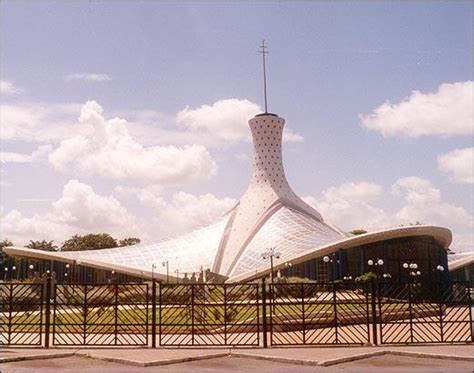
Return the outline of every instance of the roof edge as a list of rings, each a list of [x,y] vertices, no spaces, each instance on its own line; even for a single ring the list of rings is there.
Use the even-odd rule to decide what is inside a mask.
[[[349,237],[341,240],[335,241],[319,247],[315,247],[312,251],[306,253],[300,256],[292,257],[283,257],[274,263],[274,270],[284,269],[287,262],[292,262],[292,264],[298,264],[314,258],[332,253],[335,249],[349,249],[358,246],[385,240],[397,238],[423,236],[432,236],[443,248],[447,249],[451,243],[452,239],[452,232],[447,228],[437,226],[425,225],[416,225],[418,226],[399,227],[391,228]],[[255,271],[255,269],[230,278],[226,282],[248,281],[261,277],[270,273],[270,269],[265,267]]]

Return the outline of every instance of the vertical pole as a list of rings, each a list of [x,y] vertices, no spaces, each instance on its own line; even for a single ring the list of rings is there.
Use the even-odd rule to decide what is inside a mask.
[[[410,328],[410,342],[413,343],[413,321],[412,302],[412,282],[411,282],[407,284],[408,286],[409,292],[408,290],[409,304],[409,318],[410,324],[409,322]]]
[[[87,327],[87,284],[84,284],[84,293],[83,312],[83,344],[86,345]]]
[[[225,284],[223,284],[224,289],[224,344],[227,345],[227,324],[228,320],[227,313],[227,285]]]
[[[259,285],[257,284],[251,285],[255,290],[256,292],[256,296],[254,300],[256,301],[256,305],[255,303],[256,308],[257,326],[257,346],[260,346],[260,313],[259,315],[260,307],[260,303]]]
[[[271,285],[275,284],[274,283],[273,262],[273,254],[270,255],[271,269]]]
[[[306,329],[305,310],[305,298],[304,289],[305,283],[301,283],[301,296],[302,312],[303,330],[303,344],[306,344]]]
[[[467,298],[468,305],[467,303],[467,309],[469,313],[469,322],[470,328],[471,342],[474,342],[474,335],[473,322],[471,306],[472,307],[471,291],[470,284],[468,281],[466,284]]]
[[[195,309],[195,302],[194,285],[192,284],[187,284],[183,286],[191,286],[191,295],[192,293],[191,302],[191,325],[192,331],[191,329],[192,337],[192,345],[194,345],[195,341],[195,319],[194,315]]]
[[[336,344],[339,343],[338,332],[338,317],[337,310],[336,291],[336,285],[333,280],[332,284],[333,300],[334,319],[335,327],[335,336]]]
[[[9,307],[8,326],[8,344],[12,343],[11,342],[11,335],[12,322],[12,318],[13,298],[13,286],[14,286],[11,282],[9,285]]]
[[[263,347],[266,348],[268,347],[267,334],[267,312],[266,289],[265,278],[262,278],[262,318],[263,338]]]
[[[115,344],[116,346],[118,342],[117,338],[118,340],[118,285],[116,282],[114,285],[114,332],[115,340]]]
[[[160,284],[159,289],[159,343],[161,347],[162,333],[162,322],[163,318],[162,311],[162,292],[163,284]],[[167,285],[169,285],[168,283]]]
[[[45,315],[45,347],[49,349],[50,322],[50,310],[51,288],[51,279],[49,275],[47,278],[46,284]]]
[[[152,338],[152,348],[156,348],[156,281],[153,277],[152,286],[152,299],[151,297],[152,303],[152,332],[151,330]]]
[[[444,342],[444,338],[443,311],[443,298],[442,284],[440,276],[437,276],[439,280],[438,287],[438,293],[439,311],[439,315],[440,331],[440,335],[441,339],[440,342]]]
[[[378,295],[380,296],[377,291],[377,286],[378,284],[375,279],[372,278],[371,283],[371,301],[372,323],[373,344],[376,345],[378,344],[377,325],[377,321],[376,302],[376,296]]]

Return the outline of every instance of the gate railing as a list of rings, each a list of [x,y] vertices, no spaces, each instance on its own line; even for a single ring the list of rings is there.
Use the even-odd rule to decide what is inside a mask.
[[[454,283],[450,286],[440,285],[427,294],[419,283],[412,283],[397,284],[391,283],[380,283],[378,287],[378,308],[380,335],[380,344],[447,343],[461,342],[468,343],[473,341],[473,327],[471,307],[470,289],[468,283]]]
[[[0,312],[1,316],[0,325],[0,344],[13,346],[17,345],[42,346],[43,314],[43,284],[9,283],[0,283]]]
[[[0,283],[0,341],[1,345],[60,346],[196,346],[258,346],[325,345],[400,344],[433,343],[470,343],[474,342],[471,298],[469,284],[457,283],[426,287],[413,283],[403,284],[376,282],[358,284],[354,282],[304,283],[200,284],[162,284],[152,281],[151,285],[127,283],[87,284],[78,283],[64,284],[52,284],[48,278],[45,283]]]
[[[200,284],[178,285],[171,284],[159,286],[159,341],[161,346],[214,346],[218,345],[237,346],[258,346],[260,342],[259,297],[259,284]]]
[[[270,319],[271,345],[311,345],[366,344],[370,342],[370,311],[369,292],[366,284],[359,285],[354,283],[336,283],[310,283],[276,284],[270,286],[271,305],[270,309],[271,315]]]

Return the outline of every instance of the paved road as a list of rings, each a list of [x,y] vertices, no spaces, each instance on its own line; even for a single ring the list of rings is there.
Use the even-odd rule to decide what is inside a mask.
[[[36,360],[2,364],[1,373],[89,373],[95,372],[108,373],[136,373],[140,372],[153,373],[184,373],[188,372],[211,373],[248,373],[252,372],[269,373],[356,373],[366,372],[368,373],[393,372],[431,373],[435,372],[458,373],[472,373],[474,369],[474,362],[394,356],[380,356],[329,367],[306,366],[235,357],[225,357],[164,366],[148,367],[144,368],[97,360],[77,357],[60,358],[48,360]]]

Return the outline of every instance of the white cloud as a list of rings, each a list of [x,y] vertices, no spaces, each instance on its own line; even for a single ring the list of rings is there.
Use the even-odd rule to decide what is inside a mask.
[[[474,243],[473,218],[464,208],[453,205],[443,200],[439,189],[435,188],[429,180],[416,177],[405,177],[397,180],[391,187],[391,196],[384,194],[381,185],[365,182],[352,182],[329,188],[322,193],[322,197],[318,198],[310,196],[303,199],[317,209],[328,220],[343,229],[350,230],[357,228],[362,228],[370,231],[403,225],[407,225],[416,223],[437,225],[449,228],[453,233],[453,242],[452,247],[457,250],[471,249]],[[382,200],[385,205],[393,203],[398,206],[391,211],[381,208]],[[390,197],[395,200],[389,201]]]
[[[393,104],[388,101],[372,110],[369,114],[359,116],[364,127],[380,132],[384,137],[401,136],[417,137],[427,135],[443,135],[447,136],[462,135],[472,135],[474,119],[473,98],[474,86],[472,80],[463,82],[441,84],[436,93],[424,93],[415,91],[399,103]]]
[[[115,180],[128,180],[132,182],[147,182],[169,184],[175,184],[208,179],[216,174],[217,166],[205,147],[200,145],[190,145],[181,147],[171,146],[155,146],[145,147],[133,139],[128,130],[126,121],[118,118],[107,120],[102,116],[103,108],[94,101],[88,101],[82,108],[79,122],[93,130],[86,136],[78,135],[62,141],[60,145],[50,154],[49,159],[51,163],[56,169],[64,171],[73,168],[87,175],[96,175]]]
[[[74,74],[70,74],[65,76],[64,79],[68,82],[76,80],[91,81],[98,82],[111,81],[112,79],[111,77],[106,74],[90,73],[76,73]]]
[[[366,182],[349,182],[336,187],[329,188],[323,192],[321,198],[305,197],[304,200],[318,210],[324,218],[328,219],[332,223],[344,229],[350,230],[358,228],[362,228],[370,230],[377,229],[390,225],[390,216],[383,210],[374,206],[370,203],[379,199],[382,193],[382,187],[377,184]]]
[[[70,180],[63,188],[62,196],[51,205],[47,212],[26,216],[17,210],[12,210],[2,218],[2,236],[10,238],[18,244],[37,239],[46,239],[60,241],[68,238],[74,234],[78,234],[94,232],[105,232],[118,235],[122,237],[129,234],[133,235],[137,229],[134,215],[130,214],[113,196],[102,196],[95,193],[91,186],[81,183],[76,180]]]
[[[237,201],[231,198],[219,198],[209,193],[197,196],[192,194],[180,191],[173,194],[169,199],[164,197],[160,187],[152,186],[142,188],[116,187],[117,192],[134,196],[146,208],[152,211],[152,219],[145,218],[146,224],[142,230],[148,232],[147,236],[151,237],[155,240],[169,236],[188,232],[192,230],[212,223],[221,217],[235,206]]]
[[[83,126],[78,126],[75,118],[81,106],[76,104],[50,104],[38,102],[26,102],[19,104],[3,104],[0,106],[2,122],[0,134],[0,138],[7,140],[18,140],[34,142],[43,142],[56,141],[71,136],[71,132],[76,133],[86,133],[88,129]]]
[[[0,158],[3,163],[28,163],[36,161],[44,158],[50,153],[52,149],[52,145],[41,145],[35,151],[30,154],[25,154],[13,152],[0,152]]]
[[[448,174],[451,180],[456,183],[474,183],[474,147],[470,147],[472,148],[456,149],[445,154],[438,156],[437,160],[438,164],[438,169]]]
[[[204,130],[210,135],[226,140],[236,141],[250,138],[250,131],[248,125],[248,120],[252,118],[257,114],[262,112],[260,107],[256,104],[246,99],[222,99],[211,105],[203,105],[195,110],[188,107],[177,113],[176,119],[178,123],[192,130]],[[285,127],[283,135],[283,141],[288,142],[299,142],[303,141],[302,136]]]
[[[443,201],[441,197],[441,191],[433,186],[429,180],[417,177],[405,177],[397,180],[392,186],[392,195],[404,198],[404,206],[395,215],[398,222],[405,224],[411,223],[418,221],[424,224],[438,224],[449,228],[455,226],[468,228],[473,226],[473,218],[464,208],[455,206]]]
[[[15,86],[12,82],[4,80],[0,80],[0,92],[2,96],[13,96],[20,95],[23,91],[23,90]]]

